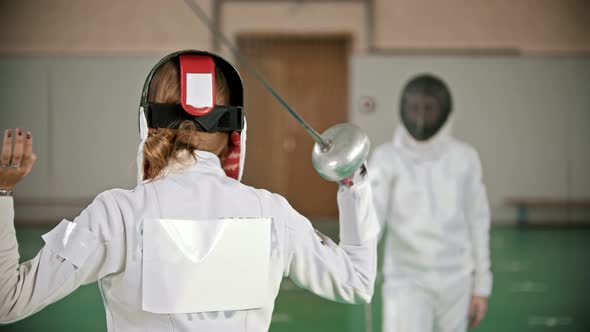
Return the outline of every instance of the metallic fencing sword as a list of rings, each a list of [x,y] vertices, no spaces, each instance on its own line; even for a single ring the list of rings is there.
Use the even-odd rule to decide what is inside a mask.
[[[255,77],[272,95],[304,128],[312,137],[316,143],[312,152],[312,163],[317,172],[325,179],[331,181],[339,181],[353,174],[366,161],[370,148],[370,141],[367,135],[358,126],[347,123],[338,124],[329,128],[321,135],[316,131],[295,111],[245,58],[236,46],[219,30],[215,26],[204,10],[193,0],[183,0],[187,5],[200,20],[207,26],[214,36],[220,40],[232,53],[236,59],[250,71]]]

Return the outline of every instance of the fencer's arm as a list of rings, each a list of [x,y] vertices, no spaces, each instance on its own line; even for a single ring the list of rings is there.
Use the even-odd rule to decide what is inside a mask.
[[[366,177],[352,179],[355,183],[351,186],[341,186],[338,192],[338,202],[340,218],[340,244],[336,245],[332,240],[316,231],[308,220],[291,208],[291,217],[286,224],[287,228],[287,252],[285,276],[289,276],[295,284],[325,298],[339,302],[352,303],[369,303],[373,295],[377,264],[377,238],[379,226],[374,212],[371,194],[371,187]]]
[[[480,296],[487,297],[491,294],[492,286],[492,279],[490,256],[489,236],[491,215],[487,196],[485,186],[482,180],[482,169],[480,159],[475,151],[472,160],[472,168],[471,177],[468,182],[468,188],[466,204],[467,217],[469,222],[474,268],[474,285],[473,294]]]
[[[393,185],[393,180],[391,172],[392,156],[387,153],[388,146],[380,146],[375,151],[371,157],[368,164],[370,168],[369,176],[372,192],[374,207],[380,226],[380,232],[378,238],[382,238],[383,233],[386,228],[386,222],[389,217]]]
[[[93,203],[89,206],[72,222],[65,220],[42,238],[46,244],[34,258],[19,265],[18,245],[13,221],[14,215],[12,198],[8,197],[0,198],[0,325],[17,321],[33,314],[70,293],[80,286],[97,280],[102,276],[116,271],[122,267],[122,257],[112,252],[116,241],[111,241],[111,237],[115,237],[116,231],[123,235],[123,230],[116,226],[122,218],[107,205],[116,204],[113,197],[108,192],[98,196]]]

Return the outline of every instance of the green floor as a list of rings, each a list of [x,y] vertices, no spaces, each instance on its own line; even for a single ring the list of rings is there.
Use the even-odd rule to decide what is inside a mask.
[[[474,330],[482,332],[575,331],[590,332],[590,309],[585,300],[590,296],[590,229],[538,229],[520,230],[510,227],[495,227],[492,232],[491,244],[495,285],[488,315],[480,327]],[[298,331],[314,332],[325,331],[351,332],[380,331],[380,288],[376,292],[372,306],[357,306],[336,304],[323,300],[297,288],[285,279],[281,293],[277,300],[271,331],[275,332]],[[81,288],[66,298],[35,315],[15,324],[0,327],[0,331],[105,331],[104,312],[97,286],[93,284]],[[33,257],[42,244],[40,237],[47,229],[31,228],[17,229],[22,259]],[[334,229],[322,229],[328,233],[334,233]]]

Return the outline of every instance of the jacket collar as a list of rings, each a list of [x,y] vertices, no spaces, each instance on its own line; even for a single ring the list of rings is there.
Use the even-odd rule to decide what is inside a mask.
[[[194,157],[185,151],[179,153],[178,160],[171,159],[168,164],[164,169],[162,177],[173,174],[179,174],[183,172],[204,172],[213,173],[225,176],[225,172],[223,171],[219,157],[213,153],[207,151],[197,150],[194,153]]]
[[[443,154],[445,149],[452,137],[451,135],[452,129],[452,120],[450,117],[440,130],[431,139],[424,141],[419,141],[412,137],[404,126],[400,124],[396,130],[394,135],[393,142],[394,146],[406,152],[415,159],[427,160],[438,159]]]

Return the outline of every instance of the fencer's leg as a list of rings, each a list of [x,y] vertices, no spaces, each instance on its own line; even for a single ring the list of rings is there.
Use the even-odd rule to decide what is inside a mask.
[[[469,280],[463,280],[444,290],[439,294],[436,305],[435,320],[435,332],[466,332],[468,327],[469,320],[468,313],[472,290],[471,283],[471,277],[468,277]]]
[[[365,323],[365,332],[374,332],[373,324],[372,303],[368,303],[364,305]]]
[[[410,286],[383,294],[383,332],[429,332],[433,331],[434,312],[434,304],[431,294],[418,287]]]

